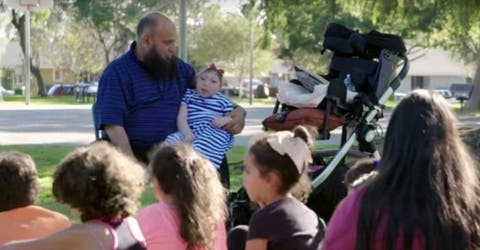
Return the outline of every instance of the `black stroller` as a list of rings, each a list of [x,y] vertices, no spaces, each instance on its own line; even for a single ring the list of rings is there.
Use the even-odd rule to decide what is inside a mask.
[[[325,92],[321,102],[310,108],[300,108],[281,102],[278,97],[272,115],[264,120],[263,124],[266,130],[280,130],[291,129],[297,125],[312,125],[318,128],[318,140],[326,140],[330,138],[330,131],[340,126],[342,127],[341,141],[338,149],[314,151],[313,157],[316,168],[311,171],[313,190],[307,204],[321,218],[328,222],[338,202],[348,193],[342,182],[344,174],[348,168],[345,163],[347,158],[360,158],[369,156],[380,158],[379,152],[375,144],[376,122],[383,117],[384,104],[399,86],[401,81],[407,74],[409,66],[405,45],[400,37],[394,35],[380,33],[374,30],[363,34],[336,23],[330,23],[326,28],[323,47],[333,52],[329,67],[328,74],[319,76],[309,73],[295,66],[297,78],[288,83],[301,86],[309,93],[316,93],[316,86],[324,85]],[[230,196],[230,226],[241,224],[247,224],[253,208],[248,199],[245,190],[241,189]],[[356,95],[348,100],[352,92]],[[356,142],[359,149],[353,149]],[[396,69],[402,64],[400,71]]]

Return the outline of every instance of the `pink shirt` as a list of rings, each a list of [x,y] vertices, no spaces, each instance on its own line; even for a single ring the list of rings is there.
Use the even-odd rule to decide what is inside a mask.
[[[328,225],[322,245],[322,249],[327,250],[355,250],[357,231],[357,225],[360,207],[360,203],[365,189],[360,189],[349,195],[338,205]],[[387,221],[384,217],[377,230],[375,237],[374,250],[380,250],[384,249],[382,245],[385,237],[385,230]],[[412,250],[421,250],[425,248],[422,236],[417,234],[413,241],[413,246]],[[396,249],[405,249],[402,240],[397,240]]]
[[[140,211],[137,217],[139,224],[147,243],[148,249],[152,249],[177,250],[186,249],[187,245],[185,241],[180,237],[179,231],[180,221],[177,214],[177,210],[175,206],[163,202],[159,202],[144,208]],[[226,231],[224,223],[222,221],[219,225],[214,237],[215,241],[214,250],[227,250],[226,241]]]

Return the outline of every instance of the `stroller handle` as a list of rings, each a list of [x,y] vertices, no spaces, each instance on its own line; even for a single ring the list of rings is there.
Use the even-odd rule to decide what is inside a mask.
[[[333,171],[347,154],[357,139],[357,133],[353,132],[343,146],[339,150],[337,154],[330,161],[323,171],[312,181],[312,185],[314,189],[321,185],[330,175]],[[409,61],[407,57],[402,55],[397,55],[403,62],[402,68],[395,78],[390,82],[389,86],[379,99],[379,104],[382,105],[386,102],[391,95],[400,85],[402,79],[404,79],[408,72],[409,68]],[[364,117],[363,119],[367,124],[371,122],[377,115],[380,112],[379,109],[371,109]]]

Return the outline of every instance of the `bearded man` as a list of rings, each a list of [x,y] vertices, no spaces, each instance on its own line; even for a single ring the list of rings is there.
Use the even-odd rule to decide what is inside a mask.
[[[150,12],[143,16],[138,23],[136,40],[130,46],[130,50],[110,63],[104,71],[100,79],[97,100],[95,105],[96,127],[104,131],[103,135],[126,154],[131,156],[135,156],[140,160],[146,162],[148,153],[152,146],[164,140],[166,136],[177,130],[176,120],[182,98],[187,88],[194,88],[194,68],[175,56],[176,44],[176,27],[170,19],[160,12]],[[246,115],[245,110],[238,106],[231,114],[232,121],[223,128],[233,134],[238,134],[243,129]]]

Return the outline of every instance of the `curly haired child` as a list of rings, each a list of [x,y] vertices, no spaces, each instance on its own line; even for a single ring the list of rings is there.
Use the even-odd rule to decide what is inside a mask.
[[[143,189],[145,182],[145,175],[142,167],[131,159],[106,142],[98,142],[86,147],[77,149],[68,155],[57,167],[54,174],[53,193],[57,200],[70,206],[72,210],[79,212],[82,224],[74,225],[69,228],[49,236],[33,241],[21,242],[7,246],[7,249],[102,249],[135,250],[146,249],[145,241],[137,222],[131,215],[135,213],[138,206],[138,199]]]

